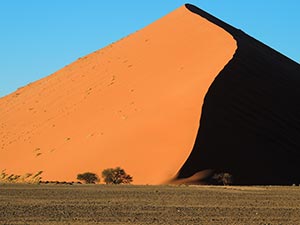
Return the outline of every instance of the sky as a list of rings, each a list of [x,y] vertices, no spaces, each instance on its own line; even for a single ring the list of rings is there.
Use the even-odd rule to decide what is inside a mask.
[[[42,0],[0,0],[0,97],[4,96],[29,83],[51,74],[74,61],[80,57],[102,48],[148,25],[186,3],[191,3],[220,19],[242,30],[299,63],[300,59],[300,0],[253,0],[249,1],[233,0],[192,0],[188,1],[176,0],[153,0],[149,1],[133,0]]]

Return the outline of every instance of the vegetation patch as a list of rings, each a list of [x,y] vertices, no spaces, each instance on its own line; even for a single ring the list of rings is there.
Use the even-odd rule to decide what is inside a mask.
[[[40,183],[41,179],[42,179],[41,174],[42,176],[43,171],[39,171],[36,173],[35,174],[31,173],[27,173],[22,175],[14,174],[10,174],[6,173],[6,170],[2,170],[0,176],[0,183],[21,183],[36,184]]]

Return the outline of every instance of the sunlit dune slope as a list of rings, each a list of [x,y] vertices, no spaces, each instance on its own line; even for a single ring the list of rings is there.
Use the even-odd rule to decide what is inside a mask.
[[[224,67],[232,58],[237,47],[236,42],[231,35],[222,28],[195,14],[183,6],[145,28],[115,43],[82,58],[47,77],[21,88],[0,100],[0,170],[5,170],[9,174],[22,174],[42,171],[43,180],[76,181],[76,174],[88,171],[100,174],[104,168],[120,166],[133,176],[135,184],[160,184],[168,181],[174,177],[190,155],[198,130],[203,100],[211,84]]]

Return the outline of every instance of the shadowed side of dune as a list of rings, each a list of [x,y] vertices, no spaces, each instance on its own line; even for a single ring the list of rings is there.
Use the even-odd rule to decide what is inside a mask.
[[[192,5],[185,5],[189,10],[221,27],[231,34],[237,42],[238,48],[233,58],[219,74],[209,89],[204,101],[197,138],[191,154],[179,172],[178,179],[187,178],[201,171],[209,169],[221,172],[228,172],[232,174],[235,184],[287,184],[300,183],[300,104],[299,100],[300,94],[300,65],[242,32],[217,19]],[[211,182],[209,175],[206,181]]]

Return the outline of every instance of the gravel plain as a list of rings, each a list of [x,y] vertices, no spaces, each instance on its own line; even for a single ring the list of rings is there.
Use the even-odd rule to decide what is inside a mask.
[[[48,185],[0,184],[0,224],[6,225],[69,224],[163,224],[223,224],[236,224],[283,225],[290,224],[295,225],[300,224],[300,187],[276,187],[263,186],[259,187],[221,186],[168,186],[104,185]]]

